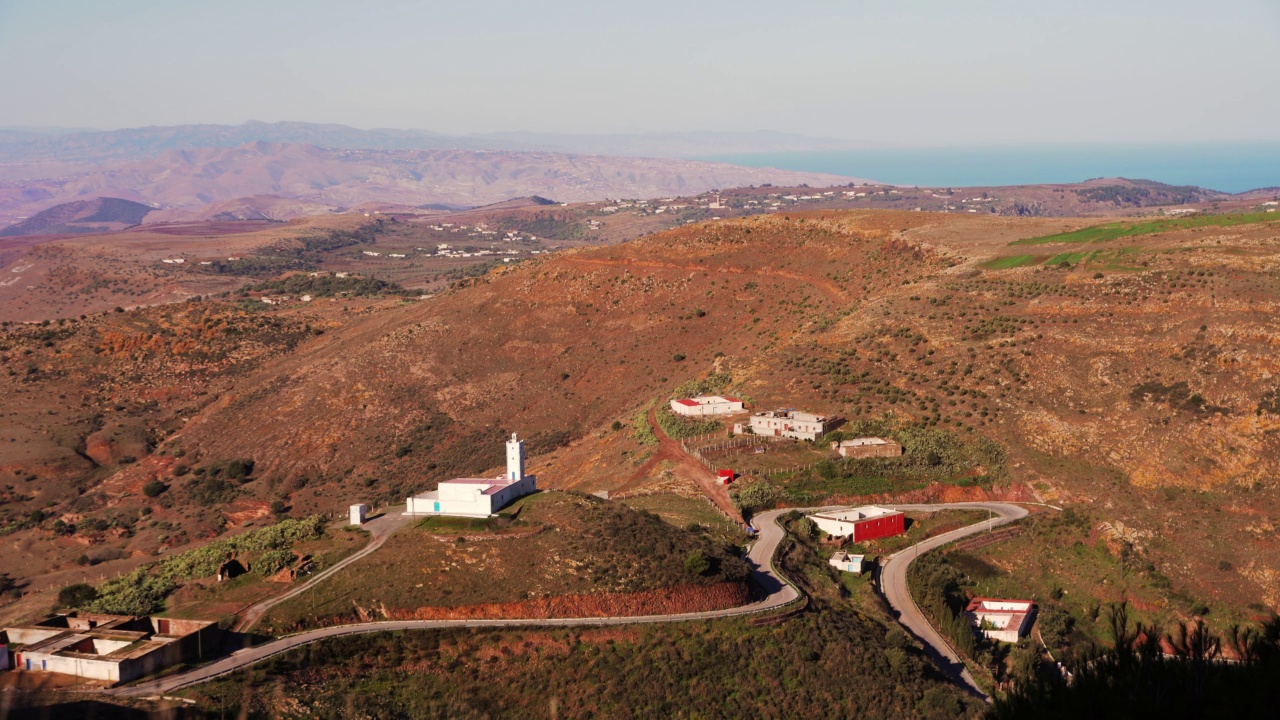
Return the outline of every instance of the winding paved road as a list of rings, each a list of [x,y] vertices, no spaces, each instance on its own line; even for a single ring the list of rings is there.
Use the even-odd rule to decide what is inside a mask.
[[[954,509],[986,510],[991,513],[991,519],[928,538],[891,556],[882,564],[880,579],[881,592],[897,613],[899,622],[923,642],[936,663],[954,679],[982,698],[987,699],[987,695],[976,683],[964,664],[937,630],[929,623],[909,592],[907,584],[907,571],[910,565],[919,555],[965,537],[1018,520],[1028,515],[1029,511],[1017,505],[991,502],[912,505],[893,505],[887,506],[904,511],[934,511]]]
[[[773,567],[774,555],[785,534],[775,519],[792,508],[764,512],[755,518],[759,534],[748,555],[755,581],[763,593],[763,598],[747,605],[715,611],[667,615],[585,618],[383,621],[322,628],[279,638],[254,647],[244,649],[189,671],[107,691],[118,696],[152,697],[202,683],[287,651],[322,639],[375,632],[456,628],[515,627],[575,627],[644,624],[708,620],[764,612],[782,607],[798,599],[801,593]],[[939,642],[943,650],[950,651],[927,623],[905,589],[905,570],[910,560],[894,562],[901,557],[914,557],[909,549],[892,557],[885,569],[887,577],[890,570],[901,575],[901,591],[886,592],[889,601],[902,615],[904,624],[927,643]],[[952,508],[990,509],[1001,517],[1000,524],[1025,516],[1027,511],[1017,506],[994,503],[962,503],[943,505],[897,506],[901,509],[934,510]],[[985,521],[919,543],[922,551],[988,529]]]

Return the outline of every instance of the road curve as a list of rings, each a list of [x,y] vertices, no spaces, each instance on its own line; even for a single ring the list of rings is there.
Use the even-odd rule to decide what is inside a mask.
[[[350,635],[392,631],[458,628],[519,627],[578,627],[677,622],[715,619],[768,611],[787,605],[800,597],[800,592],[773,569],[773,556],[785,533],[774,519],[788,510],[774,510],[758,517],[761,534],[748,553],[754,579],[765,595],[762,599],[744,606],[713,611],[666,615],[585,618],[379,621],[322,628],[286,636],[246,649],[185,672],[106,691],[110,694],[129,697],[145,697],[156,696],[208,681],[295,648],[324,639]]]
[[[391,534],[415,518],[403,514],[399,506],[389,508],[379,515],[367,521],[362,527],[370,533],[370,540],[363,548],[311,577],[304,583],[285,592],[260,601],[243,611],[233,628],[236,632],[247,632],[270,608],[302,593],[354,562],[370,554],[382,546]]]
[[[747,605],[713,611],[665,615],[583,618],[386,621],[353,624],[317,629],[283,637],[246,649],[185,672],[107,691],[111,694],[130,697],[148,697],[161,695],[208,681],[301,646],[324,639],[359,634],[393,631],[459,628],[556,627],[582,627],[679,622],[717,619],[763,612],[780,608],[800,598],[800,593],[773,565],[777,548],[786,534],[775,519],[793,509],[787,508],[762,513],[754,518],[760,535],[748,553],[754,580],[763,593],[763,598]],[[961,503],[955,504],[899,507],[933,510],[951,508],[991,509],[1002,517],[1001,524],[1026,515],[1026,511],[1016,506],[991,503]],[[895,593],[890,601],[897,610],[903,597],[916,614],[899,609],[905,619],[919,617],[924,629],[908,625],[922,640],[931,643],[926,632],[933,632],[908,594]],[[986,521],[921,542],[921,548],[938,539],[931,547],[987,529]],[[902,584],[905,593],[905,563],[900,563]],[[945,646],[934,632],[935,641]]]
[[[955,680],[977,695],[985,699],[987,695],[976,683],[964,664],[941,635],[928,621],[910,594],[907,583],[907,572],[910,564],[921,554],[958,540],[1026,517],[1030,513],[1024,508],[1013,504],[989,502],[910,505],[891,505],[887,507],[905,511],[934,511],[954,509],[987,510],[991,515],[991,519],[928,538],[889,557],[882,565],[880,573],[880,591],[897,614],[899,622],[923,642],[937,664]]]

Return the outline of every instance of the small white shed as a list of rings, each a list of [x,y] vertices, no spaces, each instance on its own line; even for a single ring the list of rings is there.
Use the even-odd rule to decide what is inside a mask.
[[[363,525],[366,521],[368,509],[367,505],[363,504],[355,504],[350,506],[350,525],[359,526]]]
[[[856,574],[864,573],[865,559],[864,555],[858,555],[841,552],[836,552],[829,561],[829,564],[844,572],[848,572]]]

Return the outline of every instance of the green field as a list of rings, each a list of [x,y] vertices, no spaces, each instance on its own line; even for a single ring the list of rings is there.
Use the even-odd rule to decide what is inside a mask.
[[[1049,268],[1056,268],[1064,262],[1072,266],[1088,267],[1092,269],[1119,272],[1139,272],[1144,268],[1133,264],[1142,253],[1147,251],[1140,247],[1126,247],[1114,249],[1102,249],[1087,251],[1066,252],[1051,256],[1016,255],[998,258],[982,263],[981,267],[992,270],[1011,269],[1027,266],[1042,265]]]
[[[1110,223],[1083,228],[1079,230],[1010,242],[1011,246],[1053,244],[1080,244],[1112,241],[1116,239],[1157,233],[1175,230],[1214,226],[1223,227],[1264,222],[1280,221],[1275,213],[1236,213],[1238,214],[1205,215],[1177,218],[1169,218],[1137,223]]]
[[[1053,266],[1066,262],[1074,265],[1086,260],[1092,260],[1096,253],[1082,252],[1070,252],[1059,254],[1049,259],[1048,265]]]
[[[1043,256],[1025,255],[1014,255],[994,259],[981,264],[981,267],[988,269],[1009,269],[1036,264],[1043,259]]]

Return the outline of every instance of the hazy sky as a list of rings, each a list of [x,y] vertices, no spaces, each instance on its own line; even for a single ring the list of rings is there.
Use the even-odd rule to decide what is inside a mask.
[[[981,0],[817,1],[695,0],[622,3],[597,0],[398,2],[387,0],[0,0],[0,125],[126,126],[292,120],[463,133],[514,130],[569,132],[770,129],[878,142],[944,144],[1097,141],[1280,140],[1280,0]]]

